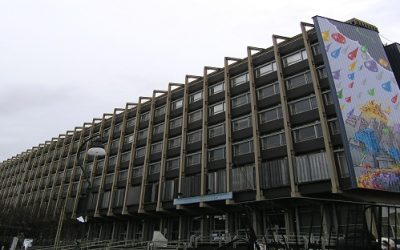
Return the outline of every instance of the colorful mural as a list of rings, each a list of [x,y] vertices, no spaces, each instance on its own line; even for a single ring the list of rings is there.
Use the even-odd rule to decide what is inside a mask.
[[[322,17],[315,17],[314,21],[319,33],[319,39],[325,50],[327,62],[331,72],[331,83],[336,91],[336,109],[342,116],[341,126],[346,132],[345,136],[349,146],[345,153],[350,156],[348,164],[356,179],[357,187],[362,188],[375,189],[396,192],[400,192],[400,111],[399,88],[389,64],[381,41],[377,32]]]

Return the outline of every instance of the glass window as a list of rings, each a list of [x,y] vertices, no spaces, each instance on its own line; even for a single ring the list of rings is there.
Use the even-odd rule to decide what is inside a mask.
[[[180,100],[173,101],[171,104],[171,110],[175,110],[181,108],[183,105],[183,99],[178,99]]]
[[[263,99],[280,93],[279,87],[279,83],[278,82],[274,82],[276,83],[273,83],[264,87],[260,88],[257,90],[258,100],[262,100]]]
[[[135,178],[142,177],[143,173],[143,166],[138,166],[133,168],[132,169],[132,177]]]
[[[280,105],[276,106],[267,110],[261,111],[259,114],[260,122],[261,124],[282,118],[282,109]]]
[[[125,162],[130,161],[130,152],[126,152],[122,154],[121,157],[121,162]]]
[[[325,67],[319,67],[317,70],[318,74],[320,79],[324,79],[328,77],[328,75],[327,71]]]
[[[192,103],[196,102],[202,99],[202,91],[198,91],[198,92],[191,94],[190,94],[189,98],[189,102]]]
[[[111,144],[111,148],[113,148],[113,149],[118,147],[119,145],[119,139],[114,139],[116,140],[113,140]]]
[[[169,128],[172,129],[178,128],[182,126],[182,117],[177,117],[179,118],[176,118],[170,121],[170,123]]]
[[[188,114],[188,119],[189,123],[191,123],[202,119],[202,110],[200,109],[198,110],[197,110]]]
[[[234,87],[240,85],[249,81],[249,75],[247,72],[238,76],[232,77],[230,81],[231,82],[231,86]]]
[[[299,142],[303,141],[317,138],[322,137],[322,134],[321,127],[320,123],[314,123],[316,124],[311,124],[303,126],[304,127],[294,128],[293,130],[295,142]]]
[[[292,65],[296,63],[307,59],[307,55],[306,50],[302,50],[287,56],[283,58],[282,58],[284,66],[286,67]]]
[[[285,134],[285,132],[284,131],[280,131],[280,132],[272,134],[266,136],[261,138],[262,148],[263,150],[271,148],[274,148],[286,145]]]
[[[133,138],[134,138],[133,134],[128,134],[130,135],[126,135],[124,138],[124,144],[132,143],[133,142]]]
[[[225,104],[226,103],[223,102],[219,103],[209,107],[209,116],[212,116],[225,111]]]
[[[291,112],[292,115],[297,114],[311,110],[316,109],[317,109],[317,105],[315,96],[311,96],[304,99],[297,100],[293,102],[289,103],[290,108]]]
[[[162,123],[160,124],[154,125],[153,130],[153,135],[160,134],[164,132],[164,123]]]
[[[339,123],[337,119],[333,119],[335,120],[329,120],[328,122],[330,131],[332,135],[335,135],[340,134],[340,130]]]
[[[198,130],[190,133],[188,133],[187,138],[187,144],[195,143],[196,142],[201,141],[202,134],[202,130]]]
[[[146,112],[140,115],[140,122],[144,122],[149,120],[150,116],[150,112],[148,112],[150,111]]]
[[[188,166],[199,165],[201,162],[201,152],[199,152],[192,154],[188,154],[186,157],[186,165]]]
[[[225,146],[222,147],[210,149],[208,151],[208,157],[209,161],[213,161],[225,159]]]
[[[146,129],[142,130],[141,129],[138,133],[138,140],[142,140],[147,138],[148,131],[147,127]]]
[[[136,122],[136,117],[134,117],[127,120],[127,127],[130,127],[135,126]]]
[[[144,157],[145,153],[145,147],[140,147],[142,148],[137,148],[136,151],[136,158]]]
[[[220,82],[220,83],[210,86],[209,87],[209,96],[219,93],[224,91],[224,82]]]
[[[114,127],[114,134],[116,134],[121,131],[122,127],[122,123],[117,123],[119,124],[115,124]]]
[[[232,145],[233,149],[233,155],[236,156],[252,153],[253,151],[253,141],[251,140],[246,140],[248,141],[244,141],[236,143]]]
[[[165,114],[165,105],[160,107],[159,107],[155,109],[155,116],[160,116]]]
[[[103,135],[104,137],[108,137],[110,133],[110,128],[105,128],[103,131]]]
[[[112,166],[116,164],[117,158],[116,156],[113,156],[109,158],[108,163],[109,166]]]
[[[155,174],[160,172],[161,164],[161,162],[157,162],[149,164],[149,174]]]
[[[311,45],[311,46],[314,56],[321,54],[321,51],[319,43],[318,43]]]
[[[324,100],[324,104],[328,106],[328,105],[332,105],[333,103],[332,92],[330,91],[326,92],[325,91],[322,95]]]
[[[168,170],[179,169],[180,162],[179,158],[175,158],[167,160],[166,165],[167,172]]]
[[[232,98],[232,108],[236,108],[247,104],[250,103],[250,97],[249,93],[245,93],[247,94],[240,95]]]
[[[275,62],[270,62],[268,63],[267,63],[257,67],[255,70],[255,73],[257,78],[259,77],[270,73],[276,71],[277,67]]]
[[[338,166],[340,170],[340,174],[342,178],[350,176],[349,175],[349,169],[347,163],[347,162],[344,151],[342,150],[337,150],[339,151],[335,151],[334,154],[336,163]]]
[[[223,122],[222,124],[214,125],[216,126],[209,127],[208,132],[208,137],[211,138],[216,137],[222,135],[226,134],[225,133],[225,125]]]
[[[161,152],[162,148],[162,143],[161,141],[156,143],[155,143],[151,145],[151,152],[152,154],[156,153]]]
[[[181,143],[181,136],[177,137],[168,139],[168,149],[176,148],[180,147]]]
[[[245,117],[243,117],[236,119],[232,121],[232,130],[235,131],[236,131],[251,127],[252,126],[251,121],[251,117],[249,116]]]
[[[286,83],[288,89],[292,89],[306,84],[311,83],[311,81],[312,81],[310,72],[306,72],[305,74],[298,75],[287,79],[286,82]]]

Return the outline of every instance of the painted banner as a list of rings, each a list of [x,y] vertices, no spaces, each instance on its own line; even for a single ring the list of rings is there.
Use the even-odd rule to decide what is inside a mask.
[[[353,177],[354,187],[396,192],[400,192],[400,103],[399,88],[387,58],[381,41],[377,32],[349,24],[317,16],[314,21],[320,44],[324,49],[324,60],[330,74],[329,78],[340,125],[344,141],[344,147],[348,165]]]

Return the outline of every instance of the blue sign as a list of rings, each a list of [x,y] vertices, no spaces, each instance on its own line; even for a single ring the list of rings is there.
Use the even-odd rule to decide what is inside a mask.
[[[233,194],[232,192],[229,192],[225,193],[221,193],[213,194],[202,196],[187,197],[183,198],[174,199],[173,204],[174,205],[180,205],[197,203],[202,202],[216,201],[221,200],[231,199],[233,198]]]

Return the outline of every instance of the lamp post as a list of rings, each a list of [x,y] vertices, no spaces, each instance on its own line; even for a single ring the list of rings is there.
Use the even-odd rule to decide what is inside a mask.
[[[85,153],[92,156],[104,156],[106,153],[102,145],[104,142],[102,137],[98,135],[94,135],[84,140],[81,144],[77,151],[76,156],[76,161],[80,168],[86,183],[86,187],[83,191],[83,195],[78,198],[78,209],[77,209],[80,214],[77,220],[81,222],[87,222],[87,215],[88,195],[90,195],[92,188],[92,183],[89,176],[88,177],[87,169],[82,167],[83,161],[81,165],[79,161],[80,159],[80,154],[81,152],[89,141],[93,140],[91,147]],[[59,223],[55,239],[55,249],[58,249],[59,242],[61,234],[65,211],[65,205],[60,215]]]

